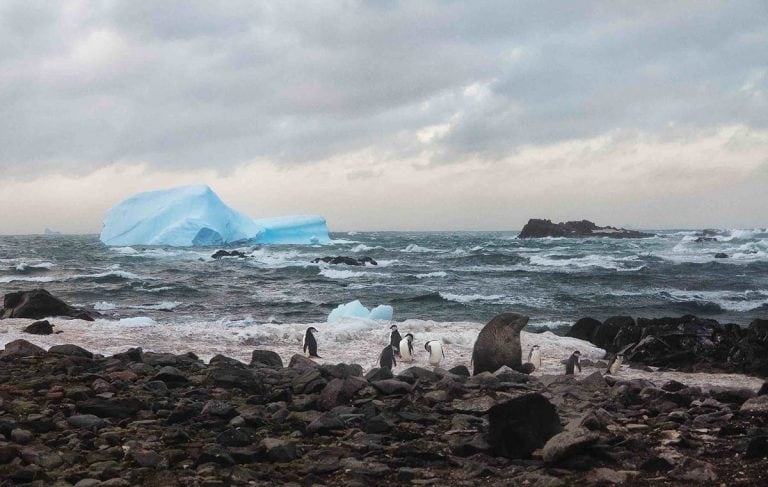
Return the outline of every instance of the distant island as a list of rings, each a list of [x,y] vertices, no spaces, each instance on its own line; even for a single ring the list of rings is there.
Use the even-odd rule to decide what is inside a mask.
[[[601,227],[588,220],[554,223],[550,220],[546,219],[530,219],[517,237],[520,238],[570,237],[571,238],[594,237],[625,238],[644,238],[653,237],[656,235],[622,228],[617,228],[609,226]]]

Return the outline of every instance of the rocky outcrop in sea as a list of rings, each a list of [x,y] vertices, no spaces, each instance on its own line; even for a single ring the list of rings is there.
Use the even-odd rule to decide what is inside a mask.
[[[520,232],[517,238],[534,238],[557,237],[579,238],[594,237],[623,238],[646,238],[653,237],[656,235],[637,231],[619,228],[609,226],[601,227],[588,220],[554,223],[550,220],[546,219],[530,219]]]

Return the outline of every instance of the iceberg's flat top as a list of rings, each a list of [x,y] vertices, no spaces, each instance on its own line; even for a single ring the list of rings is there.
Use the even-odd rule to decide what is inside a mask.
[[[330,243],[325,219],[319,216],[289,216],[256,220],[228,207],[207,185],[194,185],[140,193],[128,198],[107,212],[100,238],[105,245],[116,246],[142,245],[203,246],[222,245],[238,242],[249,242],[267,244],[295,244]]]

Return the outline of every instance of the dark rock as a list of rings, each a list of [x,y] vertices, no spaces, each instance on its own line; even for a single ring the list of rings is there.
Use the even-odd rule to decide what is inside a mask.
[[[410,382],[414,382],[417,380],[432,382],[436,382],[440,380],[440,376],[436,373],[430,370],[417,366],[413,366],[402,371],[398,376],[399,379],[404,379]]]
[[[158,465],[162,462],[163,458],[161,455],[154,451],[150,450],[136,450],[131,452],[131,456],[135,463],[141,467],[154,467]]]
[[[675,479],[694,482],[698,483],[713,482],[717,480],[717,476],[711,464],[688,457],[684,457],[673,470],[669,471],[669,476]]]
[[[614,316],[607,319],[593,331],[592,337],[590,341],[597,346],[606,350],[614,353],[618,351],[614,343],[617,336],[623,328],[635,328],[635,321],[632,317],[626,316]]]
[[[755,392],[747,388],[739,388],[739,389],[719,387],[711,387],[708,394],[713,398],[722,403],[737,404],[741,405],[746,401],[756,396]]]
[[[283,362],[280,356],[276,352],[268,350],[254,350],[252,353],[251,366],[257,365],[261,365],[278,368],[283,368]]]
[[[65,316],[71,317],[88,321],[94,321],[93,316],[86,311],[72,307],[60,299],[53,296],[47,291],[43,289],[36,289],[31,291],[21,291],[9,293],[4,296],[4,301],[2,310],[0,310],[0,319],[7,318],[18,318],[41,319],[48,317]]]
[[[609,227],[600,227],[588,220],[564,222],[555,224],[551,220],[539,219],[530,219],[518,236],[518,238],[535,238],[558,237],[578,238],[593,237],[626,238],[645,238],[652,237],[655,235],[621,228]]]
[[[210,256],[214,259],[220,259],[225,257],[229,257],[246,258],[248,255],[240,251],[235,250],[231,251],[219,250]]]
[[[321,374],[327,378],[336,378],[343,379],[349,377],[363,377],[363,368],[358,364],[336,364],[334,365],[326,364],[319,367]]]
[[[640,465],[640,469],[645,471],[654,472],[666,472],[672,469],[674,465],[666,458],[662,456],[652,456],[645,461]]]
[[[167,384],[182,383],[188,382],[188,379],[185,374],[178,369],[172,366],[163,366],[153,378],[153,381],[160,381]]]
[[[768,381],[767,381],[763,383],[757,394],[759,396],[768,395]]]
[[[760,338],[764,338],[768,337],[768,319],[754,319],[749,325],[748,329],[753,332],[754,332],[756,336]]]
[[[49,335],[53,333],[53,327],[47,319],[42,321],[37,321],[28,326],[24,328],[23,332],[31,334],[42,335]]]
[[[67,422],[71,427],[76,428],[86,429],[97,430],[101,428],[106,425],[105,421],[97,416],[92,414],[84,414],[82,415],[74,415],[67,418]]]
[[[724,259],[728,258],[728,255],[724,253],[716,253],[714,256],[714,258],[719,259]]]
[[[246,366],[244,363],[236,359],[222,355],[223,354],[216,354],[209,362],[209,367],[224,367],[245,368]]]
[[[217,442],[223,446],[232,447],[242,447],[250,445],[254,443],[256,437],[256,433],[253,429],[246,427],[240,427],[236,428],[229,428],[225,430],[217,436]]]
[[[587,341],[591,341],[595,329],[603,324],[599,321],[590,317],[586,317],[578,320],[566,334],[566,336],[576,338]]]
[[[358,377],[348,377],[344,379],[334,379],[329,382],[322,391],[318,404],[319,409],[329,410],[337,406],[348,404],[357,392],[368,385],[367,381]]]
[[[364,432],[371,434],[384,434],[390,432],[394,428],[394,424],[390,421],[386,419],[383,415],[379,414],[365,421],[364,428]]]
[[[223,466],[231,466],[236,464],[230,455],[219,447],[209,446],[202,451],[197,459],[197,464],[200,465],[207,463],[214,463]]]
[[[4,465],[9,463],[19,455],[19,451],[17,447],[10,445],[0,445],[0,465]]]
[[[214,367],[209,370],[207,376],[207,380],[219,387],[230,388],[238,388],[252,394],[264,394],[266,389],[260,380],[254,375],[253,370],[230,367]]]
[[[760,416],[768,415],[768,395],[762,395],[748,400],[742,404],[739,410],[741,414],[750,415],[762,415]]]
[[[488,441],[498,455],[510,458],[528,458],[534,450],[540,448],[553,436],[562,430],[560,419],[554,406],[543,396],[537,393],[530,393],[495,404],[489,411],[489,436]]]
[[[385,368],[373,368],[365,375],[365,379],[371,382],[382,380],[392,379],[394,377],[391,369]]]
[[[326,413],[313,421],[308,425],[306,431],[308,435],[318,434],[321,435],[329,433],[330,431],[342,429],[346,427],[346,423],[336,415],[332,413]]]
[[[54,345],[49,348],[48,353],[76,357],[93,358],[93,353],[80,347],[76,345],[70,344],[65,344],[61,345]]]
[[[200,414],[226,418],[231,418],[237,415],[237,412],[234,406],[230,402],[222,400],[210,400],[205,403]]]
[[[27,341],[22,339],[18,339],[7,343],[1,357],[27,357],[43,355],[47,352],[44,349]]]
[[[312,263],[318,263],[322,262],[330,264],[341,264],[355,266],[363,266],[367,264],[370,264],[375,266],[378,265],[376,261],[370,257],[366,256],[360,258],[356,258],[343,256],[338,256],[334,257],[330,256],[319,258],[312,259]]]
[[[392,379],[375,381],[371,383],[378,391],[386,395],[403,395],[408,393],[411,391],[411,387],[408,383]]]
[[[462,377],[470,377],[470,374],[471,375],[469,370],[466,366],[462,365],[458,365],[448,370],[449,373]]]
[[[146,408],[146,404],[140,400],[132,398],[120,399],[112,399],[95,398],[77,403],[76,410],[85,414],[92,414],[101,418],[128,418],[133,416],[139,411]]]
[[[665,391],[672,392],[676,392],[686,388],[686,385],[674,380],[671,380],[662,385],[661,389]]]
[[[322,391],[327,383],[318,369],[306,369],[292,380],[291,385],[294,394],[311,394]]]
[[[548,440],[542,450],[542,456],[544,461],[549,464],[554,464],[566,458],[575,454],[580,453],[597,442],[599,438],[599,434],[583,428],[578,428],[574,430],[567,430],[557,434]]]
[[[744,457],[746,459],[750,459],[763,458],[768,457],[768,436],[757,436],[750,439]]]
[[[298,354],[294,354],[291,358],[288,367],[291,368],[303,368],[305,369],[310,368],[314,369],[320,367],[317,363],[306,357],[302,355]]]
[[[299,457],[298,449],[293,442],[277,438],[265,438],[261,441],[259,446],[265,450],[268,459],[272,462],[282,463],[289,462]]]

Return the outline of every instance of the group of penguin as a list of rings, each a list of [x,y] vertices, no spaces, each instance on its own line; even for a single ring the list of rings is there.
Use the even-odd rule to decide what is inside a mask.
[[[389,344],[383,349],[379,357],[379,366],[390,370],[397,365],[397,358],[404,362],[413,362],[414,351],[413,344],[414,338],[413,334],[409,333],[402,337],[398,330],[397,325],[392,324],[390,328]],[[445,357],[441,340],[430,340],[425,343],[425,349],[429,354],[429,364],[436,368]],[[313,334],[318,331],[315,327],[310,327],[306,330],[303,342],[303,351],[308,354],[310,358],[322,358],[317,354],[318,348],[316,339]]]
[[[379,364],[381,368],[391,369],[397,365],[396,359],[400,358],[402,362],[413,362],[414,349],[413,345],[414,335],[408,332],[403,338],[399,333],[397,325],[393,324],[390,328],[390,338],[389,343],[382,351],[379,358]],[[437,369],[445,355],[441,340],[430,340],[425,343],[425,349],[429,354],[429,364]],[[312,326],[306,330],[303,342],[303,351],[308,354],[310,358],[322,358],[317,354],[318,346],[314,334],[318,330]],[[576,349],[565,362],[565,375],[573,375],[576,367],[581,373],[580,352]],[[543,363],[539,345],[533,345],[529,351],[528,362],[533,366],[533,370],[539,369]],[[607,373],[614,375],[618,373],[623,361],[623,354],[615,354],[607,366]]]

